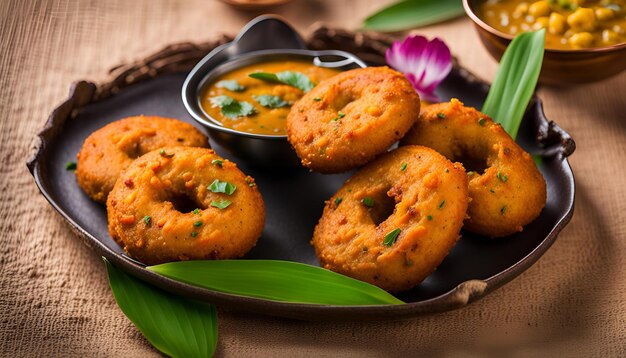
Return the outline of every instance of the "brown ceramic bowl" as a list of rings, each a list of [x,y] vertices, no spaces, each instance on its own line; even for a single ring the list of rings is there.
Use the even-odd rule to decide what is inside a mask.
[[[626,69],[626,42],[612,46],[597,48],[569,50],[551,49],[545,49],[544,59],[539,82],[545,84],[557,85],[578,84],[602,80],[618,74]],[[485,0],[463,0],[463,5],[466,13],[472,19],[483,44],[488,51],[496,60],[500,60],[506,48],[514,36],[502,32],[490,26],[477,16],[475,10],[478,4]]]

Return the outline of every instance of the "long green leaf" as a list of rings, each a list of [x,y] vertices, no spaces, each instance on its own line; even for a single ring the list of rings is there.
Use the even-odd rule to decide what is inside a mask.
[[[506,132],[515,139],[524,114],[536,86],[542,64],[544,49],[545,29],[535,32],[523,33],[515,37],[506,50],[502,58],[494,80],[481,111],[490,116],[497,122],[501,123]]]
[[[295,262],[271,260],[208,260],[206,261],[188,261],[167,263],[148,267],[148,269],[173,279],[209,289],[244,296],[248,296],[272,300],[314,304],[339,305],[369,305],[402,304],[403,302],[378,287],[317,267]]]
[[[108,260],[104,259],[107,269],[110,287],[119,306],[124,313],[138,328],[152,345],[163,353],[173,357],[208,357],[212,356],[216,348],[218,332],[217,323],[217,314],[215,306],[182,298],[163,291],[133,277],[114,267]]]
[[[445,21],[462,15],[464,12],[461,0],[403,0],[381,10],[365,19],[363,25],[367,29],[381,31],[397,31],[429,25]]]

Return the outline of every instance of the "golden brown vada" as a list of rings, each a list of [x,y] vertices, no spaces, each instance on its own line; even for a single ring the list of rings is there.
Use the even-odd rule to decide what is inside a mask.
[[[187,147],[167,147],[147,153],[137,159],[121,174],[107,200],[107,210],[110,234],[129,255],[149,265],[171,261],[193,259],[224,259],[240,257],[254,247],[263,230],[265,217],[264,202],[253,179],[240,171],[234,163],[220,157],[211,149]]]
[[[390,291],[406,290],[416,285],[434,271],[457,241],[468,204],[468,178],[461,164],[451,162],[432,149],[420,146],[405,146],[381,156],[355,173],[326,204],[323,214],[315,229],[312,242],[321,265],[326,268],[360,280],[368,282]]]
[[[441,103],[428,106],[424,108],[418,121],[401,142],[402,145],[422,145],[435,149],[450,160],[462,162],[468,171],[470,203],[468,210],[468,218],[465,222],[464,229],[488,237],[502,237],[521,231],[523,227],[534,220],[540,213],[546,203],[546,185],[543,177],[529,154],[525,151],[506,133],[502,127],[486,115],[470,107],[465,107],[459,100],[453,99],[448,103]]]
[[[420,98],[404,75],[387,67],[370,67],[347,71],[322,81],[301,99],[294,104],[287,118],[287,132],[288,138],[304,166],[321,173],[339,173],[361,166],[388,149],[390,145],[402,138],[418,117],[420,106]]]
[[[135,116],[116,121],[101,128],[90,135],[85,141],[77,156],[77,168],[75,173],[79,185],[87,195],[96,201],[104,203],[116,180],[122,171],[136,158],[150,151],[166,146],[184,146],[209,147],[208,140],[203,134],[190,124],[174,119],[150,116]]]

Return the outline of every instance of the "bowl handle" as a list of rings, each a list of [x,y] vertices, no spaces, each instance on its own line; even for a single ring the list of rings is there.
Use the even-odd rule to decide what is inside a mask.
[[[260,50],[271,49],[307,49],[306,44],[297,32],[280,17],[275,15],[262,15],[254,19],[247,24],[234,40],[233,44],[229,50],[238,53],[242,53]]]

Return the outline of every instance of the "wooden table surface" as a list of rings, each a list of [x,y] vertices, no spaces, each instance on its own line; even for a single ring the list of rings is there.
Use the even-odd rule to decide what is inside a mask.
[[[106,273],[100,258],[79,241],[66,224],[39,193],[25,165],[32,151],[33,139],[51,111],[67,95],[70,83],[79,79],[103,80],[111,66],[145,56],[171,42],[208,40],[222,33],[234,34],[257,13],[243,13],[213,0],[141,0],[78,1],[74,0],[36,1],[0,0],[0,110],[0,236],[0,356],[159,356],[118,308],[107,284]],[[576,213],[552,248],[530,270],[478,302],[455,311],[392,322],[353,323],[312,323],[220,310],[218,356],[248,357],[271,356],[480,356],[507,353],[516,356],[556,355],[571,356],[626,356],[626,120],[626,72],[608,81],[575,88],[540,88],[547,116],[575,137],[578,149],[570,159],[576,178]],[[303,34],[316,20],[351,29],[357,28],[364,17],[385,3],[372,0],[297,0],[273,11],[284,16]],[[464,66],[487,80],[492,79],[497,65],[483,49],[468,19],[464,18],[419,30],[423,34],[444,38]]]

